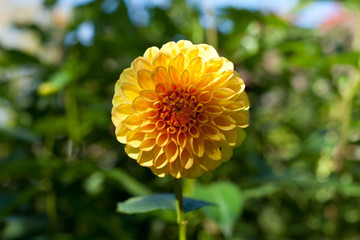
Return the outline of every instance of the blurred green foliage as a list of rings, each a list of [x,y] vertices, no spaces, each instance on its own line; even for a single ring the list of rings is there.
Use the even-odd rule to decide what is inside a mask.
[[[218,169],[195,180],[186,181],[184,194],[216,203],[219,208],[209,207],[188,214],[188,239],[344,239],[353,240],[360,239],[360,208],[358,201],[360,194],[360,108],[359,91],[360,29],[351,26],[359,26],[359,1],[344,0],[344,17],[315,29],[305,29],[295,26],[289,21],[270,13],[233,9],[222,10],[219,22],[230,21],[232,28],[225,32],[203,27],[200,23],[198,10],[180,0],[175,0],[166,8],[149,8],[150,18],[147,24],[137,24],[128,16],[133,14],[121,0],[98,0],[75,7],[69,24],[60,16],[52,27],[46,28],[24,22],[17,27],[32,31],[39,39],[41,45],[47,47],[37,51],[0,46],[0,239],[57,239],[61,240],[102,239],[176,239],[177,233],[175,213],[165,211],[142,215],[123,215],[116,212],[116,203],[132,196],[140,196],[155,192],[172,192],[171,177],[160,179],[127,157],[121,144],[116,141],[110,115],[114,84],[122,70],[130,65],[131,61],[151,46],[159,46],[171,40],[188,39],[195,43],[206,42],[216,44],[220,54],[234,62],[236,69],[245,80],[251,104],[251,122],[245,142],[235,152],[233,158]],[[83,42],[77,31],[85,23],[94,27],[94,38]],[[302,1],[293,13],[300,11],[312,1]],[[55,1],[46,1],[47,8],[52,9]]]

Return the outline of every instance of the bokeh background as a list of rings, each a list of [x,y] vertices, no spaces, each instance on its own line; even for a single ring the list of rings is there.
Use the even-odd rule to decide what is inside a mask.
[[[116,141],[110,115],[114,85],[122,70],[149,47],[183,39],[215,45],[221,55],[231,60],[246,83],[251,105],[250,113],[251,119],[245,142],[235,150],[233,158],[216,170],[197,179],[185,181],[185,195],[214,202],[219,206],[210,207],[188,214],[188,239],[210,240],[215,239],[333,239],[360,240],[360,101],[359,97],[360,77],[360,5],[358,0],[331,1],[267,0],[242,1],[230,0],[125,0],[0,0],[0,239],[60,240],[157,239],[177,239],[177,228],[174,212],[161,211],[140,215],[125,215],[116,212],[116,203],[133,196],[172,191],[172,177],[159,178],[124,155],[124,146]]]

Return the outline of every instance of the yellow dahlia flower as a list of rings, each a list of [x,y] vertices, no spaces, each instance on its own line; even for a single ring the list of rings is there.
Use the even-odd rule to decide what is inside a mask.
[[[176,43],[172,42],[167,43],[160,49],[153,47],[147,49],[143,56],[137,58],[132,62],[131,67],[124,70],[115,86],[115,93],[113,99],[112,120],[116,128],[116,136],[119,142],[126,144],[125,150],[129,157],[135,159],[142,166],[150,168],[154,174],[163,177],[170,173],[174,178],[195,178],[218,167],[221,163],[230,159],[234,147],[238,146],[245,139],[245,133],[242,129],[249,125],[249,102],[248,97],[244,90],[245,86],[244,82],[234,70],[233,63],[218,55],[217,51],[212,46],[205,44],[194,45],[189,41],[180,40]]]

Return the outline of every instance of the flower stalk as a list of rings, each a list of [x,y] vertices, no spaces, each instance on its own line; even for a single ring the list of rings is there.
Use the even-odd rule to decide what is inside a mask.
[[[185,220],[184,207],[183,202],[182,183],[181,179],[174,179],[174,191],[176,199],[176,204],[177,220],[179,232],[179,240],[186,240],[186,226],[187,222]]]

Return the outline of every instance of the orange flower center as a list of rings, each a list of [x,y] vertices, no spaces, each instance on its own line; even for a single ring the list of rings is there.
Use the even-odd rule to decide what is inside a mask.
[[[196,124],[198,115],[204,110],[204,106],[200,103],[199,104],[195,93],[197,92],[197,88],[194,86],[190,86],[187,91],[182,87],[176,88],[175,90],[171,90],[164,94],[160,97],[160,101],[156,104],[158,107],[160,119],[162,119],[166,125],[167,131],[170,133],[174,133],[179,130],[185,132],[189,129],[188,128]]]

